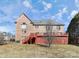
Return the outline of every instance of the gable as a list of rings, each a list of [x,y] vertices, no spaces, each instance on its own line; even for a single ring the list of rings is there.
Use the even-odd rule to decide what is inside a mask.
[[[24,22],[27,23],[25,22],[29,23],[32,23],[33,25],[33,23],[24,13],[20,15],[17,20],[16,23],[20,23]]]

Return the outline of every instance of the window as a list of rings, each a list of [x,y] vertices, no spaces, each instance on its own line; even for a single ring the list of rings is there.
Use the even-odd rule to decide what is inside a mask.
[[[24,24],[21,24],[21,27],[22,29],[26,29],[27,27],[26,23],[22,23]]]
[[[40,26],[36,26],[34,27],[38,29],[39,27]]]
[[[46,26],[46,30],[50,30],[50,26]]]
[[[26,33],[26,30],[22,30],[23,33]]]
[[[39,34],[39,32],[36,32],[36,34]]]
[[[46,30],[48,31],[52,31],[53,27],[54,26],[46,26]]]
[[[26,33],[27,25],[26,23],[22,23],[21,25],[22,33],[25,34]]]
[[[62,28],[59,26],[57,26],[57,30],[60,30]]]

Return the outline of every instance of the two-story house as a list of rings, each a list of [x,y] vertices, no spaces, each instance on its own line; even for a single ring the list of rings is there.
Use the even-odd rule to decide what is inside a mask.
[[[32,33],[43,34],[44,36],[44,34],[49,32],[54,33],[64,33],[64,24],[58,23],[57,21],[48,19],[49,20],[37,20],[39,21],[35,20],[30,20],[24,13],[17,19],[16,24],[16,41],[18,41],[22,40],[30,35],[30,33]]]

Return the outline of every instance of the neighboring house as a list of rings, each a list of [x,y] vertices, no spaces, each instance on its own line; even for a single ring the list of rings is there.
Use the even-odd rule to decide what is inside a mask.
[[[19,41],[24,39],[30,35],[31,33],[35,33],[43,35],[41,34],[45,35],[43,34],[48,33],[46,32],[50,30],[51,32],[52,33],[65,33],[64,30],[64,24],[59,23],[54,20],[38,20],[40,21],[35,20],[37,21],[31,20],[23,13],[17,20],[16,23],[16,36],[15,34],[16,38],[16,41]]]
[[[15,41],[15,36],[13,34],[5,32],[3,32],[4,40],[9,41]]]
[[[9,33],[4,32],[0,32],[0,45],[3,44],[7,44],[9,42],[14,41],[15,38],[14,35],[13,35]]]

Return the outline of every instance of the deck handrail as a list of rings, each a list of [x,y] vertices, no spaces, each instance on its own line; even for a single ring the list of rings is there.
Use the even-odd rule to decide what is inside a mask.
[[[39,36],[39,35],[44,36],[49,36],[47,35],[54,36],[68,36],[68,33],[62,32],[54,32],[50,33],[31,33],[32,36],[33,34]]]

